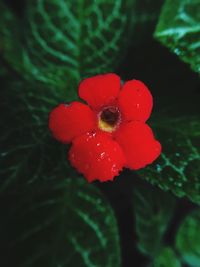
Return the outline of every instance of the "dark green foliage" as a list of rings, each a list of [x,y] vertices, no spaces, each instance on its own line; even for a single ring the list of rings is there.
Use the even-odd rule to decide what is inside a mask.
[[[199,267],[200,265],[200,212],[199,208],[198,208],[186,217],[183,221],[178,230],[176,238],[176,247],[183,261],[192,267]]]
[[[0,8],[3,12],[0,21],[2,23],[0,40],[2,44],[2,51],[4,56],[13,67],[29,80],[35,79],[42,82],[49,87],[52,87],[58,90],[65,88],[65,90],[76,90],[75,85],[84,77],[98,73],[112,71],[114,66],[118,63],[125,46],[130,35],[129,31],[132,27],[132,18],[128,15],[133,9],[134,1],[127,0],[123,1],[103,0],[99,0],[91,2],[78,0],[74,1],[66,1],[44,0],[37,1],[31,0],[26,3],[22,18],[15,16],[6,6],[1,3]]]
[[[120,267],[120,255],[118,235],[118,231],[115,218],[112,210],[110,206],[101,194],[94,187],[78,177],[65,180],[60,177],[55,181],[41,181],[36,184],[27,186],[26,191],[23,195],[15,194],[15,203],[5,204],[7,208],[1,221],[1,241],[8,250],[12,257],[9,258],[7,254],[1,256],[1,263],[8,264],[8,266],[35,267],[41,267],[45,266],[52,267],[59,266],[108,267]],[[3,203],[1,202],[1,208]]]
[[[141,1],[136,1],[134,11],[133,22],[134,20],[134,30],[132,38],[132,44],[135,46],[147,41],[151,38],[155,28],[160,12],[161,7],[164,1],[164,0],[145,0]]]
[[[172,248],[168,247],[164,247],[166,248],[163,248],[158,256],[157,256],[152,265],[152,267],[180,267],[182,266],[175,253]]]
[[[58,174],[66,175],[68,168],[68,164],[66,160],[67,156],[67,152],[65,147],[60,145],[52,139],[48,130],[48,113],[57,103],[59,97],[57,96],[49,90],[38,86],[33,89],[30,85],[23,81],[8,82],[11,78],[10,76],[6,76],[4,80],[2,80],[3,88],[0,95],[1,96],[0,111],[2,115],[0,122],[1,133],[0,138],[1,147],[0,164],[4,167],[0,169],[1,180],[0,181],[0,192],[6,192],[23,190],[24,184],[30,184],[39,179],[43,179],[43,177],[48,177],[48,179],[54,179]]]
[[[175,211],[177,199],[171,193],[200,204],[200,144],[199,93],[190,81],[182,80],[183,74],[169,60],[166,65],[156,48],[152,51],[148,44],[153,44],[152,37],[155,26],[155,38],[161,42],[156,45],[162,52],[162,45],[166,46],[166,56],[170,55],[170,51],[178,55],[181,60],[190,64],[192,70],[186,69],[184,73],[200,72],[199,34],[200,36],[199,0],[154,0],[98,0],[94,1],[80,0],[31,0],[24,1],[0,0],[0,131],[0,246],[1,250],[0,267],[29,267],[132,267],[131,263],[127,266],[121,266],[121,255],[133,256],[133,251],[148,258],[148,267],[181,267],[181,261],[192,267],[200,267],[199,244],[199,209],[188,215],[178,229],[176,238],[166,244],[166,235]],[[116,206],[124,195],[119,193],[114,212],[107,199],[99,191],[94,185],[87,184],[70,165],[67,159],[68,146],[60,144],[51,137],[48,128],[48,114],[56,104],[77,99],[77,86],[82,78],[105,72],[115,72],[125,55],[128,45],[134,49],[133,68],[125,69],[123,73],[131,73],[131,78],[141,79],[152,76],[151,81],[158,85],[153,93],[155,101],[153,115],[148,123],[152,128],[163,147],[162,155],[155,163],[137,172],[145,181],[131,183],[130,189],[132,193],[126,198],[134,205],[135,237],[131,249],[123,236],[120,240],[118,232],[127,234],[131,223],[126,221],[124,230],[117,225],[116,214],[119,222],[123,221],[123,212],[118,214],[119,210]],[[159,77],[159,68],[145,68],[147,58],[152,66],[157,59],[166,72]],[[106,184],[109,193],[116,195],[114,184],[125,177],[121,176],[112,183]],[[170,86],[169,91],[159,87],[159,78],[162,84],[166,82]],[[138,251],[134,250],[134,241]],[[130,218],[133,211],[130,207]],[[139,71],[137,65],[138,61],[140,65]],[[137,263],[137,257],[132,261]]]
[[[166,0],[166,1],[163,7],[155,33],[155,37],[162,43],[169,48],[176,54],[185,62],[189,63],[192,69],[200,74],[200,37],[200,4],[199,0]]]
[[[145,183],[137,184],[134,190],[133,204],[135,209],[136,230],[138,241],[138,247],[141,252],[153,258],[159,253],[162,248],[163,236],[174,212],[175,200],[171,194],[165,193],[161,190],[155,187],[149,185]]]
[[[145,179],[153,184],[159,185],[163,190],[170,190],[178,196],[181,197],[186,196],[196,203],[200,203],[200,179],[199,175],[200,171],[200,150],[199,152],[200,144],[200,127],[198,98],[196,99],[188,95],[184,101],[177,103],[177,99],[172,96],[171,103],[160,111],[159,114],[153,116],[151,120],[152,122],[152,126],[156,134],[162,145],[162,154],[155,163],[146,168],[139,171],[139,172]]]

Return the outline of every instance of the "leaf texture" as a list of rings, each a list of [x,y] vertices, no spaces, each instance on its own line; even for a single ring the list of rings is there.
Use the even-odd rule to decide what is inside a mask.
[[[122,55],[128,39],[132,23],[129,15],[132,11],[135,2],[128,0],[124,1],[120,0],[114,1],[99,0],[91,2],[85,0],[67,1],[43,0],[37,1],[31,0],[26,3],[24,12],[22,18],[17,18],[8,10],[3,5],[2,9],[5,10],[5,15],[1,19],[4,26],[2,29],[2,53],[11,64],[16,69],[26,78],[40,81],[49,86],[58,90],[64,88],[72,90],[82,78],[104,72],[114,71]],[[11,32],[14,25],[14,32],[17,31],[15,39]],[[16,44],[20,46],[16,50]]]
[[[57,177],[57,180],[32,185],[27,187],[26,194],[15,196],[15,202],[7,201],[6,203],[1,202],[5,210],[4,215],[1,221],[1,245],[8,253],[2,253],[1,262],[5,262],[6,266],[14,266],[27,267],[36,266],[40,267],[45,266],[51,267],[60,266],[64,267],[67,266],[99,267],[103,266],[107,267],[120,266],[120,255],[118,231],[116,221],[112,210],[110,206],[98,190],[93,186],[78,177],[65,179]]]
[[[180,59],[187,63],[189,63],[192,69],[197,72],[200,73],[200,17],[200,5],[199,0],[166,0],[161,13],[157,27],[156,26],[155,36],[159,41],[180,57]]]

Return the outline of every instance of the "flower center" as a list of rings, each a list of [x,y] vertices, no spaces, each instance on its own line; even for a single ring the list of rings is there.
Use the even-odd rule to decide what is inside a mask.
[[[110,106],[112,107],[107,107],[103,109],[104,110],[100,112],[99,117],[98,125],[101,130],[105,131],[110,132],[114,131],[117,127],[120,121],[120,113],[118,108],[116,107],[114,107]]]

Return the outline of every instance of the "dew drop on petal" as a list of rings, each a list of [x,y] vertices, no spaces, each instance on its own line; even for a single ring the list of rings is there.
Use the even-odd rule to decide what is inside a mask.
[[[156,170],[159,172],[163,171],[162,170],[161,166],[158,164],[156,164]]]
[[[97,136],[96,135],[96,132],[92,132],[91,135],[93,137]]]
[[[112,169],[111,169],[113,173],[119,172],[118,171],[118,169],[116,164],[113,164]]]
[[[100,155],[100,157],[101,159],[105,158],[106,153],[104,152],[103,151]]]

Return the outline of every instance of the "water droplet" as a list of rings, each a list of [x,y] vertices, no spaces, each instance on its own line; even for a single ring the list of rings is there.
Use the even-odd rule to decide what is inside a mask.
[[[95,201],[99,204],[101,204],[102,203],[101,199],[97,199],[97,201]]]
[[[5,152],[2,152],[1,155],[3,157],[4,157],[9,153]]]
[[[118,172],[117,165],[115,164],[113,164],[111,171],[115,173]]]
[[[161,166],[158,164],[156,164],[156,170],[159,172],[163,171],[162,170]]]
[[[91,135],[93,137],[97,136],[96,135],[96,132],[92,132]]]
[[[105,158],[106,153],[104,152],[103,151],[100,155],[100,157],[101,159]]]
[[[181,53],[181,52],[177,47],[175,50],[174,48],[174,53],[178,55],[182,54]]]
[[[182,182],[180,181],[175,181],[174,184],[179,187],[182,187]]]
[[[100,143],[97,143],[97,146],[100,146]]]

